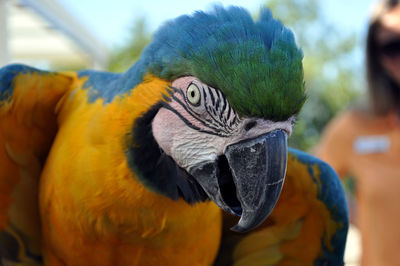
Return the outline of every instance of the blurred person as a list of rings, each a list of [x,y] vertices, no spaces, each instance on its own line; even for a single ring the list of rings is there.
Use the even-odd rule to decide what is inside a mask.
[[[366,62],[369,102],[365,108],[345,111],[331,122],[326,129],[319,144],[316,149],[316,155],[331,164],[342,178],[352,176],[356,183],[355,191],[357,203],[357,210],[355,221],[361,232],[362,238],[362,265],[400,265],[400,255],[398,251],[400,247],[400,0],[387,0],[380,2],[375,6],[368,29],[366,49]]]

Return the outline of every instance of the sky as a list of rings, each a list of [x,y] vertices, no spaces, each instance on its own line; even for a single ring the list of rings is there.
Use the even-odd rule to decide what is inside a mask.
[[[111,48],[126,41],[129,36],[128,32],[130,27],[136,19],[145,18],[151,31],[155,30],[165,21],[176,17],[183,14],[189,14],[196,10],[205,10],[211,6],[216,1],[204,0],[198,0],[194,1],[188,0],[112,0],[57,0],[98,38]],[[323,10],[327,19],[335,23],[345,31],[350,31],[355,32],[360,40],[363,40],[371,6],[376,0],[321,0],[323,3]],[[223,0],[216,2],[225,5],[236,5],[245,7],[252,13],[256,13],[259,8],[267,1],[263,0]]]

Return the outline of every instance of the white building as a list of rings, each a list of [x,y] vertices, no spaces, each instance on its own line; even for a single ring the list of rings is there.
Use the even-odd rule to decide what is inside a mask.
[[[61,5],[55,0],[0,0],[0,67],[12,63],[22,63],[43,69],[57,69],[72,70],[84,68],[99,69],[103,69],[107,66],[108,56],[108,50],[102,42],[94,36],[71,14]]]

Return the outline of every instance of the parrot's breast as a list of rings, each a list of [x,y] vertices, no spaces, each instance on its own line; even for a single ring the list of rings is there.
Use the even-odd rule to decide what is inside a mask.
[[[43,225],[44,236],[47,241],[44,249],[52,256],[69,265],[156,265],[162,263],[167,266],[169,261],[175,265],[210,265],[215,257],[219,246],[221,226],[221,212],[213,202],[207,202],[190,205],[183,200],[172,200],[149,189],[140,182],[127,163],[125,140],[136,118],[161,99],[168,83],[162,80],[150,77],[134,89],[131,94],[117,97],[110,103],[104,104],[100,98],[93,102],[88,102],[88,92],[79,85],[64,101],[59,107],[59,129],[45,166],[41,179],[40,207],[42,220],[47,222]]]

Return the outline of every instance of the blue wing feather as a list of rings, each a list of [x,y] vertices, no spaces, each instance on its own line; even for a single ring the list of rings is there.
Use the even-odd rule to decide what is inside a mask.
[[[348,224],[347,206],[340,180],[334,170],[326,163],[304,152],[289,148],[287,177],[280,198],[274,210],[264,223],[257,229],[244,234],[234,233],[228,229],[237,223],[238,218],[228,214],[224,214],[224,222],[223,235],[220,250],[215,265],[256,265],[260,264],[275,265],[281,263],[285,265],[343,265],[343,260]]]
[[[310,176],[319,187],[318,194],[318,199],[322,201],[327,207],[330,213],[332,221],[333,220],[343,226],[340,226],[331,239],[331,243],[333,247],[333,251],[327,248],[322,240],[321,243],[324,253],[322,257],[315,262],[315,265],[321,265],[323,261],[329,260],[333,265],[341,265],[343,261],[344,252],[348,228],[348,215],[347,204],[341,182],[338,176],[331,166],[317,158],[301,151],[289,148],[290,156],[294,156],[301,162],[307,165],[309,170]],[[318,165],[319,173],[316,173],[313,166]],[[316,174],[319,175],[319,180],[317,180]]]

